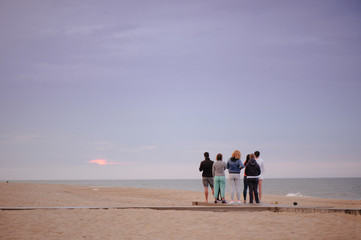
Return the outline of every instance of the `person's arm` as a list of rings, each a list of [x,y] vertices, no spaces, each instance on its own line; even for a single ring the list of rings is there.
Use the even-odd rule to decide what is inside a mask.
[[[259,176],[260,174],[261,176],[261,169],[259,165],[256,166],[256,168]]]
[[[240,169],[243,169],[245,166],[239,159]]]
[[[201,161],[199,169],[200,172],[203,171],[203,166]]]
[[[226,167],[228,170],[229,168],[229,162],[227,162]]]
[[[213,164],[212,169],[212,175],[214,178],[215,174],[215,164]]]

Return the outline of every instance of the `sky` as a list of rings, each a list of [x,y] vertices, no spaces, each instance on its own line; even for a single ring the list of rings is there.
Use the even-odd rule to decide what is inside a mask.
[[[202,178],[198,169],[204,152],[208,151],[212,160],[220,152],[228,160],[234,150],[240,150],[243,162],[247,154],[259,150],[265,164],[265,178],[361,177],[361,2],[357,0],[306,0],[302,1],[280,0],[192,0],[76,1],[0,0],[0,180],[121,179],[191,179]]]

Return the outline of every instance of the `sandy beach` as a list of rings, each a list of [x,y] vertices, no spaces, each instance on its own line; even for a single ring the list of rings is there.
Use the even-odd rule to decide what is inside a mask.
[[[278,213],[267,211],[257,212],[239,211],[229,212],[157,210],[146,209],[39,209],[35,210],[0,210],[0,239],[269,239],[361,239],[361,216],[342,213],[304,213],[282,212]],[[190,206],[193,201],[204,201],[203,192],[156,189],[109,188],[62,185],[15,183],[0,183],[0,207],[125,207],[148,206]],[[346,208],[361,208],[361,201],[304,198],[268,195],[263,197],[262,202],[269,203],[292,204],[295,200],[300,206]]]

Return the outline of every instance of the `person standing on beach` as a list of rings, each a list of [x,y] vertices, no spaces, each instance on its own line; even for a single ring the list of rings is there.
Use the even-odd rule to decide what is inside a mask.
[[[235,150],[230,158],[227,163],[227,168],[229,172],[229,180],[231,188],[231,200],[230,204],[233,204],[234,196],[235,192],[237,195],[238,204],[242,203],[240,201],[240,173],[241,169],[245,167],[241,161],[240,162],[241,154],[239,150]]]
[[[247,191],[248,186],[247,181],[247,176],[244,172],[244,180],[243,178],[244,187],[243,191],[244,203],[246,203]],[[250,159],[250,154],[248,154],[246,158],[246,162],[245,160],[244,164],[246,167]]]
[[[218,193],[220,189],[220,192],[222,203],[226,203],[225,198],[225,184],[226,182],[225,177],[226,163],[222,161],[223,156],[221,155],[223,154],[218,153],[216,159],[217,161],[213,164],[213,168],[212,172],[214,179],[214,185],[215,191],[214,193],[215,203],[217,203],[218,195]]]
[[[250,156],[250,159],[245,169],[245,173],[247,176],[247,181],[249,188],[249,193],[250,203],[253,203],[253,197],[255,197],[255,199],[256,203],[260,203],[257,190],[259,181],[259,175],[261,174],[261,170],[259,164],[256,162],[254,153],[253,155],[252,153]]]
[[[208,202],[208,186],[210,186],[212,190],[212,195],[214,195],[214,181],[212,171],[214,162],[209,158],[209,154],[210,153],[206,152],[204,154],[205,161],[204,159],[200,164],[199,171],[202,172],[202,181],[204,188],[205,198],[205,202]]]
[[[257,162],[260,167],[261,171],[261,173],[259,177],[259,185],[258,183],[259,189],[259,198],[261,202],[262,196],[262,186],[264,175],[264,161],[263,159],[258,156],[260,156],[260,152],[259,151],[255,151],[254,155],[255,157],[256,162]]]

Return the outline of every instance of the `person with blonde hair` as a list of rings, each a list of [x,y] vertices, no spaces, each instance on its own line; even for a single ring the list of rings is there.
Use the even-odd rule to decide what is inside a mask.
[[[230,204],[233,204],[234,199],[234,195],[236,192],[237,196],[238,204],[241,204],[240,197],[241,188],[240,173],[241,169],[245,167],[241,161],[241,154],[239,150],[235,150],[232,154],[231,158],[228,160],[227,164],[227,168],[229,172],[229,179],[231,190],[231,200]]]
[[[216,160],[218,160],[214,162],[212,171],[214,179],[214,189],[215,189],[214,193],[215,203],[217,203],[217,202],[219,191],[220,189],[220,192],[222,203],[226,203],[225,198],[225,184],[226,182],[225,177],[226,163],[222,161],[223,156],[221,155],[223,154],[218,153],[216,157]]]

